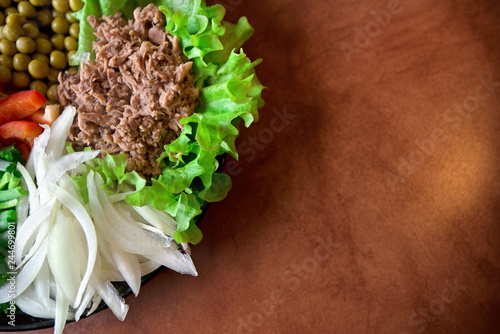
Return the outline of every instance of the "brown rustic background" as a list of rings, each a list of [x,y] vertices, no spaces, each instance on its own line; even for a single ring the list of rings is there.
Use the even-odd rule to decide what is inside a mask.
[[[66,327],[68,333],[408,333],[442,333],[467,334],[500,333],[500,172],[500,3],[496,0],[461,1],[403,0],[309,0],[273,0],[259,1],[221,0],[228,7],[227,20],[234,21],[245,14],[257,32],[243,49],[252,59],[265,58],[258,68],[259,77],[269,90],[265,92],[266,107],[261,110],[261,122],[243,132],[238,144],[242,150],[240,162],[227,165],[234,186],[227,199],[212,206],[201,227],[205,235],[203,242],[192,250],[200,277],[184,276],[165,270],[142,289],[138,298],[127,298],[131,310],[122,324],[108,310]]]

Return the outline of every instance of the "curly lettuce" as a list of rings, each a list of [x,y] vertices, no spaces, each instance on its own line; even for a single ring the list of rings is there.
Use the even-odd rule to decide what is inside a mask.
[[[264,87],[257,78],[255,68],[262,60],[252,62],[240,48],[253,33],[253,29],[244,16],[235,25],[224,21],[225,10],[221,5],[207,6],[203,0],[158,0],[154,1],[128,0],[84,0],[85,6],[74,16],[80,20],[80,35],[78,51],[74,59],[81,59],[84,53],[92,53],[93,30],[85,19],[90,15],[101,16],[114,14],[120,11],[125,18],[132,18],[133,9],[153,3],[166,15],[166,30],[179,39],[185,55],[192,61],[196,87],[200,89],[200,103],[194,114],[180,121],[184,128],[180,136],[173,142],[165,147],[165,151],[159,159],[162,169],[161,175],[147,184],[136,187],[137,191],[125,198],[127,202],[136,206],[150,205],[165,211],[177,220],[177,231],[174,236],[177,242],[188,242],[195,244],[201,240],[202,234],[196,225],[196,217],[202,212],[201,207],[205,202],[215,202],[225,198],[231,186],[230,176],[218,172],[220,156],[227,153],[238,159],[238,154],[235,143],[241,121],[248,127],[259,118],[258,109],[264,105],[261,94]],[[99,164],[107,164],[107,160],[100,160]]]

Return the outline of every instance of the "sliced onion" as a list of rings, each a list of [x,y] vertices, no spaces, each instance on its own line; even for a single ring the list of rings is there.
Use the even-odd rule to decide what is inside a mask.
[[[29,199],[25,197],[24,197],[20,199],[19,203],[16,207],[17,223],[16,230],[20,228],[20,227],[24,222],[27,219],[29,211]]]
[[[124,320],[128,311],[129,307],[125,304],[124,299],[120,297],[117,291],[112,284],[108,281],[104,281],[95,275],[91,275],[90,284],[99,294],[113,313],[120,321]]]
[[[24,255],[25,249],[29,242],[38,230],[39,226],[47,219],[49,218],[54,208],[53,205],[55,200],[50,203],[36,210],[34,214],[30,215],[25,221],[22,226],[18,229],[16,233],[15,246],[15,261],[20,264]]]
[[[95,291],[92,287],[88,286],[87,287],[87,288],[82,299],[82,301],[79,306],[75,313],[75,320],[78,321],[85,310],[90,306],[91,302],[92,299],[95,293]]]
[[[22,165],[18,163],[17,168],[20,172],[23,177],[23,182],[25,182],[29,195],[29,212],[33,212],[37,210],[39,208],[40,202],[39,204],[39,199],[37,196],[37,190],[36,186],[27,169],[22,166]]]
[[[146,262],[140,263],[141,275],[142,276],[148,275],[149,274],[158,269],[161,265],[153,261],[149,260]]]
[[[56,309],[54,329],[54,334],[59,333],[57,334],[62,334],[67,319],[69,306],[69,302],[63,290],[57,285],[56,292]]]
[[[131,253],[140,254],[145,254],[155,252],[156,248],[150,244],[150,240],[142,238],[143,239],[136,238],[127,231],[129,238],[127,238],[120,233],[118,229],[111,223],[108,215],[107,215],[98,195],[99,191],[102,198],[106,195],[104,193],[95,181],[93,172],[91,170],[87,177],[87,183],[90,207],[93,214],[94,220],[96,227],[105,240],[114,246]],[[123,225],[118,221],[119,228],[127,228],[127,224]],[[113,207],[110,203],[107,208]],[[142,230],[139,235],[144,235]],[[113,220],[119,220],[115,216]]]
[[[93,297],[92,300],[92,305],[88,312],[87,312],[86,316],[88,316],[92,314],[97,308],[101,302],[102,300],[101,296],[96,292]]]
[[[114,205],[108,200],[106,195],[102,189],[103,180],[99,174],[95,174],[98,197],[103,207],[105,216],[107,217],[109,223],[122,235],[127,239],[136,241],[135,242],[156,247],[164,247],[170,244],[170,240],[167,236],[149,233],[137,226],[136,222],[132,220],[129,213],[122,209]]]
[[[45,152],[49,158],[50,157],[55,160],[59,158],[62,154],[68,133],[71,126],[76,113],[76,108],[71,106],[67,106],[64,110],[60,116],[54,121],[50,128],[51,132],[50,137],[45,148]]]
[[[97,255],[97,237],[94,225],[88,213],[80,202],[63,189],[55,185],[49,185],[50,193],[60,201],[64,205],[68,208],[77,219],[84,231],[87,239],[88,251],[88,260],[85,274],[82,279],[74,305],[77,307],[80,302],[93,270]]]
[[[5,284],[0,287],[0,303],[4,303],[8,302],[16,297],[25,291],[34,280],[39,271],[43,264],[47,253],[47,240],[46,238],[41,247],[27,263],[23,267],[15,277],[15,290],[13,293],[9,293],[10,283]]]
[[[49,223],[47,220],[43,220],[36,234],[35,241],[33,245],[31,247],[28,253],[25,255],[20,263],[18,261],[17,269],[18,269],[24,265],[38,250],[47,236],[49,229]],[[23,246],[21,249],[24,248]]]
[[[149,206],[145,206],[139,207],[134,205],[133,208],[137,212],[149,223],[159,229],[165,234],[168,235],[173,236],[176,230],[176,223],[174,219],[170,215],[164,211],[157,210]]]
[[[60,212],[58,212],[55,219],[52,230],[49,236],[48,257],[48,262],[59,292],[64,294],[69,303],[74,304],[76,300],[78,292],[78,288],[81,282],[78,255],[75,245],[77,245],[72,219],[66,217]]]
[[[33,180],[35,177],[35,172],[37,169],[39,162],[44,162],[45,150],[48,141],[51,133],[49,125],[41,125],[44,129],[42,134],[35,138],[33,147],[32,148],[28,160],[26,164],[26,168],[30,175]]]
[[[76,152],[71,154],[65,155],[53,163],[48,169],[43,180],[39,180],[38,184],[39,188],[44,188],[50,183],[55,183],[59,181],[59,179],[69,171],[86,162],[94,158],[98,155],[100,151],[95,150],[91,151]]]
[[[49,299],[47,304],[45,305],[40,304],[37,293],[34,290],[32,286],[30,286],[21,295],[16,298],[16,305],[25,313],[31,315],[35,317],[44,318],[55,318],[55,313],[56,305],[55,300]],[[69,320],[73,318],[73,315],[70,313],[68,316]]]
[[[45,259],[43,264],[39,271],[38,275],[35,278],[32,285],[36,297],[42,307],[49,307],[53,301],[50,297],[50,291],[49,274],[50,270],[47,259]]]
[[[157,253],[144,255],[148,258],[162,265],[178,272],[182,274],[189,274],[194,276],[198,275],[195,267],[190,256],[188,254],[184,254],[170,247],[166,248],[158,249]]]
[[[111,253],[113,258],[115,262],[115,266],[122,275],[125,280],[133,292],[136,297],[139,292],[141,284],[141,272],[140,268],[139,263],[135,254],[128,253],[121,250],[115,247],[110,247]]]

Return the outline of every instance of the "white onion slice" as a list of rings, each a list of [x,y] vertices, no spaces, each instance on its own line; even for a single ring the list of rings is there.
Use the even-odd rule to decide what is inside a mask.
[[[49,158],[50,157],[55,160],[59,158],[63,153],[64,145],[65,145],[69,130],[73,122],[76,112],[76,108],[71,106],[67,106],[64,110],[60,116],[54,121],[50,128],[51,132],[50,137],[45,148],[45,152]]]
[[[34,254],[39,249],[46,237],[48,233],[49,229],[49,224],[47,220],[43,220],[36,234],[35,241],[33,245],[31,247],[28,253],[24,256],[22,261],[18,264],[16,269],[18,269],[24,265]],[[23,246],[21,249],[25,248]]]
[[[158,269],[161,265],[153,261],[149,260],[146,262],[140,263],[141,275],[142,276],[148,275],[149,274]]]
[[[49,236],[48,257],[48,262],[56,283],[58,290],[63,293],[70,304],[74,304],[76,300],[78,292],[78,288],[81,282],[79,264],[77,250],[75,246],[77,244],[73,227],[73,222],[71,218],[66,217],[59,211],[55,219],[52,230]]]
[[[36,297],[42,307],[49,307],[53,301],[50,297],[50,281],[49,283],[50,270],[47,259],[45,259],[43,264],[40,269],[38,274],[34,280],[32,285]]]
[[[54,329],[54,334],[59,333],[57,334],[62,334],[67,319],[69,306],[69,302],[63,290],[58,286],[56,288],[56,309]]]
[[[122,275],[125,280],[128,284],[135,296],[137,296],[139,292],[141,284],[141,272],[140,268],[139,263],[135,254],[128,253],[114,247],[110,247],[111,253],[113,258],[115,262],[116,267]]]
[[[26,185],[29,195],[28,194],[29,202],[29,212],[32,212],[38,209],[40,204],[37,195],[37,188],[34,182],[27,169],[19,163],[18,162],[17,167],[17,168],[20,172],[23,178],[22,180]],[[19,227],[19,223],[18,221],[18,225]]]
[[[49,125],[40,124],[44,129],[42,134],[35,138],[33,146],[26,164],[26,168],[30,175],[33,180],[35,177],[35,172],[38,166],[40,158],[42,158],[41,160],[43,163],[43,157],[45,154],[45,149],[51,133]]]
[[[88,213],[80,202],[63,189],[53,184],[48,187],[52,195],[70,210],[80,223],[86,235],[88,247],[88,260],[85,274],[82,279],[74,305],[76,308],[80,302],[93,270],[97,255],[97,237],[94,225]]]
[[[82,299],[82,301],[75,313],[75,320],[78,321],[85,310],[88,308],[95,293],[95,291],[92,287],[88,286],[87,287],[87,288]]]
[[[65,155],[56,161],[48,169],[43,180],[39,180],[38,187],[41,188],[45,188],[49,184],[58,182],[60,178],[64,175],[69,171],[86,162],[96,157],[100,152],[100,151],[95,150],[93,151],[76,152],[71,154]]]
[[[24,256],[25,248],[34,234],[38,231],[39,226],[50,216],[53,209],[53,203],[55,203],[55,199],[48,204],[42,207],[37,210],[31,215],[27,218],[21,227],[17,230],[15,242],[15,261],[20,264],[22,261],[22,257]]]
[[[120,234],[128,240],[133,240],[138,243],[155,247],[164,247],[170,244],[170,238],[156,234],[149,233],[137,226],[136,222],[132,220],[129,213],[112,204],[108,199],[102,188],[103,182],[102,178],[98,173],[95,176],[98,197],[103,207],[104,213],[108,221],[117,231]]]
[[[44,318],[55,318],[55,313],[56,305],[55,300],[49,299],[47,305],[41,305],[39,302],[37,293],[34,290],[32,286],[29,286],[21,295],[16,298],[16,304],[22,311],[35,317]],[[71,313],[67,315],[69,319],[73,319],[73,315]]]
[[[20,228],[26,219],[27,219],[29,211],[29,199],[25,197],[19,200],[19,204],[16,206],[17,224],[16,230]],[[23,186],[23,189],[25,189],[25,186]]]
[[[102,300],[101,296],[96,292],[92,298],[92,305],[88,312],[87,312],[86,316],[88,316],[92,314],[97,308],[101,302]]]
[[[133,208],[138,213],[149,223],[159,229],[165,234],[168,235],[173,236],[176,230],[176,223],[174,219],[170,215],[164,211],[157,210],[151,207],[147,206],[139,207],[134,205]]]
[[[22,269],[15,277],[15,290],[13,293],[9,293],[10,283],[5,284],[0,287],[0,303],[4,303],[8,302],[16,297],[25,291],[33,281],[38,273],[44,262],[47,252],[47,238],[45,240],[40,248],[28,262],[24,265]]]
[[[124,320],[128,311],[129,307],[125,304],[124,299],[120,297],[117,291],[112,284],[108,281],[104,281],[95,275],[91,275],[90,284],[99,294],[114,314],[120,321]]]
[[[195,267],[190,256],[188,254],[184,254],[170,247],[166,248],[158,249],[157,253],[144,255],[148,258],[162,265],[178,272],[182,274],[189,274],[194,276],[198,275]]]

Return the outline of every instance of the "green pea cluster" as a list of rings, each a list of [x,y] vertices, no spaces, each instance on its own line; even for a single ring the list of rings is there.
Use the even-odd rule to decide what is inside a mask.
[[[57,87],[57,77],[61,71],[78,69],[69,67],[69,59],[76,51],[78,47],[79,22],[71,15],[83,7],[83,0],[0,0],[0,85],[15,90],[30,89],[38,91],[52,101],[56,100],[54,94]]]

